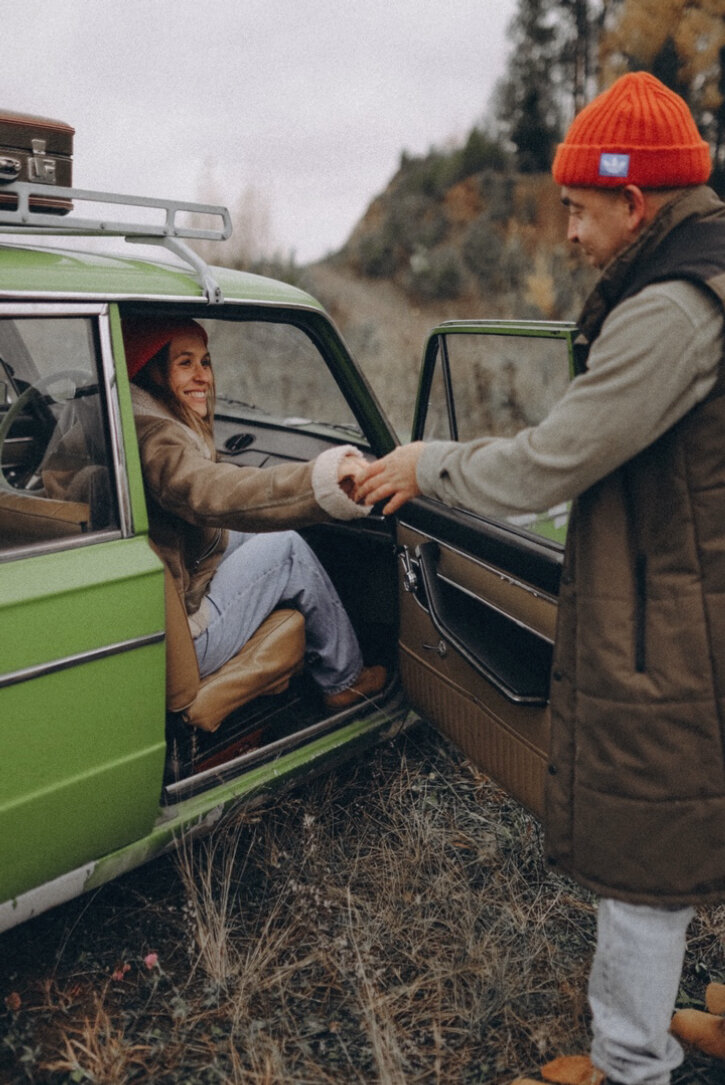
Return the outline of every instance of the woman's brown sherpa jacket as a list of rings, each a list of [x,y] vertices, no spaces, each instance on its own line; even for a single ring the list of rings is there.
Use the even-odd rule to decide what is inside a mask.
[[[337,461],[347,451],[356,451],[347,446],[332,449],[310,462],[261,469],[217,461],[214,446],[176,418],[149,393],[133,385],[131,392],[148,508],[150,536],[170,570],[185,601],[193,635],[200,633],[207,623],[203,599],[228,542],[227,529],[253,533],[294,529],[329,520],[332,515],[346,520],[364,515],[370,510],[354,505],[337,485]]]

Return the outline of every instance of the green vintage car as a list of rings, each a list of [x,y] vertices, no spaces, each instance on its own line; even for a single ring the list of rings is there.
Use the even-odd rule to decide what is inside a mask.
[[[368,658],[388,664],[390,687],[372,703],[329,715],[299,669],[299,615],[284,611],[225,679],[198,681],[185,620],[167,587],[165,569],[151,546],[120,328],[125,310],[192,315],[208,332],[218,385],[216,432],[220,456],[232,463],[259,466],[313,457],[335,443],[355,443],[367,456],[380,456],[397,441],[373,392],[319,302],[285,283],[208,265],[190,247],[193,240],[223,239],[231,229],[225,208],[49,187],[42,189],[70,214],[38,209],[38,186],[19,181],[2,187],[0,265],[0,722],[4,762],[0,790],[0,931],[162,854],[184,833],[209,831],[225,812],[353,756],[422,716],[439,726],[475,761],[535,812],[541,813],[548,730],[547,695],[566,507],[514,523],[493,521],[425,499],[413,500],[391,521],[374,512],[367,520],[319,525],[304,533],[338,587]],[[473,321],[440,324],[426,343],[412,437],[465,439],[481,431],[511,433],[543,416],[567,384],[573,357],[573,326]],[[123,237],[137,246],[127,257],[93,249],[103,237]]]

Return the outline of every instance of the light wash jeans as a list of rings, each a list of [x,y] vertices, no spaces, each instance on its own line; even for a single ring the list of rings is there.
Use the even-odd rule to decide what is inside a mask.
[[[230,532],[229,544],[207,591],[210,619],[207,628],[193,641],[202,678],[215,671],[240,650],[270,613],[279,605],[287,604],[299,610],[305,618],[306,640],[306,663],[311,675],[325,693],[336,693],[353,685],[364,665],[359,645],[348,616],[331,581],[313,551],[295,531],[258,534]]]
[[[612,1081],[630,1085],[669,1085],[671,1071],[683,1061],[681,1046],[668,1031],[675,1006],[685,952],[687,927],[695,911],[688,907],[669,909],[630,904],[603,898],[598,905],[596,950],[589,982],[589,1000],[593,1015],[591,1059]]]

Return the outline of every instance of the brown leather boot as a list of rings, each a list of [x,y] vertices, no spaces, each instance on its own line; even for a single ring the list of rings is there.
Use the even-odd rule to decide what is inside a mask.
[[[712,1013],[688,1008],[679,1010],[674,1014],[669,1030],[684,1043],[693,1046],[699,1050],[718,1059],[725,1060],[725,1017]]]
[[[708,1012],[712,1014],[725,1015],[725,984],[716,982],[712,982],[706,987],[705,998],[705,1004]]]
[[[549,1082],[555,1085],[606,1085],[607,1081],[603,1072],[597,1069],[587,1055],[574,1055],[572,1056],[562,1056],[554,1059],[541,1068],[541,1075],[545,1082]],[[537,1082],[530,1078],[517,1078],[511,1085],[541,1085],[541,1082]]]
[[[323,700],[325,707],[330,710],[338,711],[350,706],[355,703],[366,699],[380,692],[385,686],[388,678],[386,669],[382,666],[372,666],[363,668],[355,682],[352,686],[337,693],[324,695]]]

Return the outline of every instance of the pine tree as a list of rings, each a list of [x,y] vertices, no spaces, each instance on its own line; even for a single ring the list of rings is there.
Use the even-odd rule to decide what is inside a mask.
[[[554,14],[555,0],[519,0],[519,9],[510,26],[510,37],[513,47],[506,77],[497,89],[496,115],[515,146],[518,168],[523,172],[535,172],[548,170],[561,131],[561,113],[552,75],[553,68],[558,62],[557,26]]]

